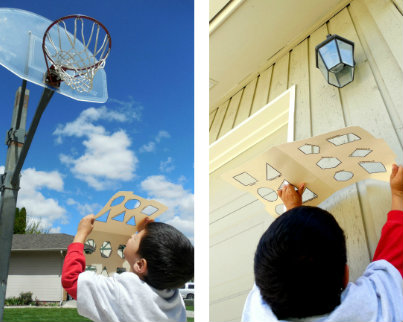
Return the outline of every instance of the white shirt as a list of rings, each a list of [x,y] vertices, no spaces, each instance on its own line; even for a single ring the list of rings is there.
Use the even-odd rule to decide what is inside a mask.
[[[119,274],[114,274],[111,278],[96,274],[87,270],[79,275],[77,287],[77,305],[78,313],[94,321],[107,322],[138,322],[186,321],[186,311],[184,303],[178,289],[172,290],[158,290],[150,286],[139,278],[136,274],[130,272],[126,272]]]
[[[364,273],[355,283],[349,283],[347,287],[343,292],[341,296],[341,304],[334,309],[331,313],[325,315],[300,319],[289,320],[291,321],[306,321],[325,322],[348,321],[384,321],[386,322],[403,321],[403,282],[402,277],[397,269],[387,261],[383,260],[379,260],[369,264]],[[279,321],[272,311],[269,305],[263,301],[258,288],[255,284],[246,300],[242,316],[242,322],[259,322],[264,321],[271,322],[275,322]]]

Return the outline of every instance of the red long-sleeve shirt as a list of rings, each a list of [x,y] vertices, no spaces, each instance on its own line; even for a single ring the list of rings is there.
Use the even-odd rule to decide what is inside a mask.
[[[388,213],[387,220],[385,224],[382,229],[381,237],[377,246],[374,256],[373,261],[379,260],[383,259],[387,261],[397,268],[402,276],[403,278],[403,211],[397,210],[393,210]]]
[[[83,250],[84,250],[84,244],[80,243],[73,243],[69,245],[66,256],[64,262],[62,272],[62,285],[65,290],[69,294],[75,299],[77,299],[77,283],[79,274],[85,271],[86,262]]]

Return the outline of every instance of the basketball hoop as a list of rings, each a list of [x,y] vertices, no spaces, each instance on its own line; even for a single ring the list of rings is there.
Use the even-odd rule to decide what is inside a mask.
[[[43,37],[42,47],[45,58],[47,70],[45,77],[45,82],[49,85],[58,88],[62,81],[74,90],[80,92],[90,92],[93,87],[93,82],[96,72],[104,67],[111,48],[111,38],[109,33],[105,26],[94,18],[82,15],[70,15],[61,18],[53,22],[46,30]]]

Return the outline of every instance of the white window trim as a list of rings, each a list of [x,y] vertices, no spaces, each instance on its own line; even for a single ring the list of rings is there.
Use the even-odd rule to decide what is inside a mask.
[[[293,86],[277,97],[247,119],[234,128],[219,139],[211,144],[209,148],[210,155],[209,162],[209,172],[210,174],[251,147],[272,134],[280,128],[288,124],[288,128],[287,141],[290,142],[294,141],[294,128],[295,106],[295,84]]]

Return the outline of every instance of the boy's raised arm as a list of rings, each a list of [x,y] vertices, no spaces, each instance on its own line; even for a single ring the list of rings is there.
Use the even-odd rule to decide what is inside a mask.
[[[382,229],[381,237],[374,255],[373,261],[382,259],[386,260],[397,268],[403,277],[403,167],[401,166],[393,165],[392,172],[390,178],[390,183],[392,198],[392,206],[390,211],[387,216],[387,221]]]
[[[298,207],[302,205],[302,195],[304,191],[305,187],[305,183],[303,183],[298,186],[298,190],[295,190],[295,187],[291,184],[287,184],[282,187],[283,188],[278,190],[278,195],[283,202],[287,210],[289,210],[293,208]]]
[[[77,232],[74,239],[72,244],[69,245],[67,253],[64,262],[62,272],[62,285],[65,290],[75,299],[77,298],[77,283],[79,274],[85,270],[85,257],[83,252],[84,248],[84,243],[87,237],[92,231],[95,219],[95,215],[88,215],[81,220],[77,229]]]

